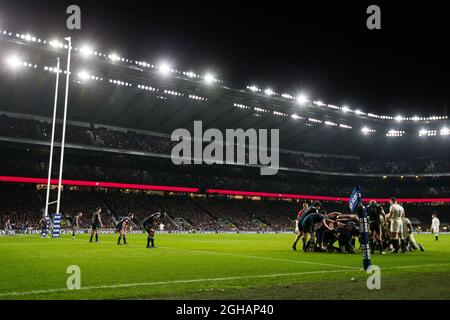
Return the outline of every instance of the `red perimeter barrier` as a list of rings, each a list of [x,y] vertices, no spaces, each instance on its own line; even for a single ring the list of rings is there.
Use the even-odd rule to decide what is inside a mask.
[[[146,190],[163,191],[182,192],[195,193],[199,191],[199,188],[193,188],[170,186],[143,185],[141,184],[129,184],[123,183],[103,182],[87,181],[79,180],[67,180],[63,179],[62,182],[63,185],[76,186],[91,187],[112,188],[131,189]],[[6,176],[0,176],[0,181],[5,182],[25,183],[34,184],[47,184],[47,179],[43,178],[16,177]],[[57,179],[51,179],[51,184],[55,185],[59,184]]]
[[[77,180],[68,180],[62,179],[62,185],[89,187],[113,188],[130,189],[147,190],[162,191],[177,192],[198,193],[200,188],[194,188],[171,186],[165,186],[149,185],[105,182],[101,182]],[[348,202],[349,198],[345,197],[320,196],[276,193],[244,191],[213,189],[207,189],[207,193],[223,195],[234,195],[252,197],[291,199],[317,200],[341,202]],[[33,184],[46,184],[48,179],[42,178],[18,177],[12,176],[0,176],[0,182],[24,183]],[[411,203],[434,203],[439,202],[450,203],[450,198],[397,198],[398,202]],[[371,200],[375,200],[381,203],[389,202],[389,198],[365,198],[364,201],[367,202]],[[57,179],[51,179],[51,185],[57,185],[58,183]]]

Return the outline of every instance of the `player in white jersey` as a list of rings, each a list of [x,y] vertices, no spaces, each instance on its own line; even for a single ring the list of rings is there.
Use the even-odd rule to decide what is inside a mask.
[[[421,251],[425,251],[424,250],[423,246],[419,243],[419,244],[416,243],[413,232],[413,227],[411,222],[408,218],[404,217],[402,218],[403,228],[403,234],[405,246],[410,251],[420,249]]]
[[[439,218],[438,220],[436,213],[432,214],[432,221],[431,230],[434,235],[435,235],[435,241],[438,241],[439,231],[440,223]]]
[[[389,213],[385,216],[390,219],[390,229],[392,240],[393,249],[392,253],[398,253],[400,246],[400,239],[402,238],[403,228],[402,217],[406,216],[405,215],[404,208],[397,203],[397,199],[391,196],[390,201],[391,207],[390,205]]]

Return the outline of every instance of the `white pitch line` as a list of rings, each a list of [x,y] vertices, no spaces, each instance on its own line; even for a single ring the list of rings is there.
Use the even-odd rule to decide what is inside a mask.
[[[0,297],[29,295],[36,294],[42,294],[62,292],[76,292],[80,290],[110,289],[144,286],[164,285],[188,283],[207,282],[222,281],[237,280],[257,278],[269,278],[276,277],[293,276],[315,274],[347,272],[356,271],[346,269],[344,270],[327,270],[303,272],[285,273],[258,275],[242,276],[238,276],[215,278],[190,279],[184,280],[163,281],[155,282],[129,283],[122,284],[108,285],[94,286],[82,287],[77,290],[71,290],[66,288],[62,288],[42,290],[36,290],[24,292],[12,292],[0,293]]]
[[[346,268],[356,270],[360,270],[360,267],[355,267],[343,265],[330,264],[324,263],[313,262],[301,260],[285,259],[250,255],[243,255],[239,254],[227,253],[212,251],[206,251],[202,250],[174,248],[164,247],[159,248],[165,249],[182,251],[195,252],[205,254],[210,254],[230,256],[245,258],[259,259],[275,261],[286,262],[317,265],[332,267],[337,268]]]

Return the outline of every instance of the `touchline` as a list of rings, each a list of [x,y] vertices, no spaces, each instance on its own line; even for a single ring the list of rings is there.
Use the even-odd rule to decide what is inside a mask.
[[[243,129],[226,129],[224,135],[219,129],[213,128],[209,128],[203,132],[203,128],[202,121],[194,121],[194,134],[192,136],[189,130],[181,128],[174,130],[171,136],[171,140],[179,142],[173,148],[171,154],[171,160],[175,165],[188,164],[216,164],[261,165],[260,172],[261,175],[276,175],[279,169],[279,129],[258,129],[251,128],[244,131]],[[269,130],[270,132],[270,147],[269,144]]]

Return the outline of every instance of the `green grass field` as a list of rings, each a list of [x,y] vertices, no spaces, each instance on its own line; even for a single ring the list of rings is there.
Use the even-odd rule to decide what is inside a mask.
[[[366,284],[368,274],[361,270],[361,256],[359,252],[352,255],[347,254],[311,253],[294,252],[290,247],[294,235],[278,234],[159,234],[156,238],[157,249],[145,249],[145,235],[128,235],[128,246],[116,246],[117,235],[100,235],[100,243],[88,243],[88,235],[80,235],[74,242],[67,234],[60,239],[40,239],[38,235],[28,236],[0,237],[0,299],[450,299],[450,235],[441,235],[439,243],[435,243],[432,235],[416,235],[417,241],[423,244],[427,251],[402,254],[372,255],[372,263],[381,267],[381,290],[368,290]],[[66,283],[69,276],[66,272],[68,265],[78,265],[81,270],[81,290],[67,290]]]

